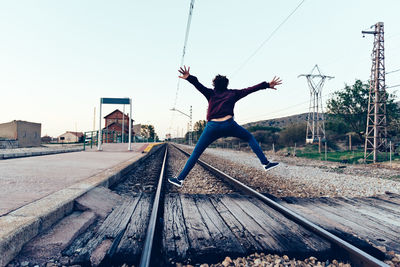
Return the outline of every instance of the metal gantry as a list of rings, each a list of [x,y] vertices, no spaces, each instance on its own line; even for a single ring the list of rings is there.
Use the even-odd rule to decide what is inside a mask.
[[[379,22],[373,25],[375,31],[362,31],[363,34],[374,34],[374,44],[372,54],[372,60],[371,75],[369,95],[368,108],[367,123],[365,137],[365,145],[364,158],[365,162],[376,162],[379,153],[387,153],[387,130],[386,107],[387,96],[386,92],[385,83],[384,45],[384,26],[383,22]]]
[[[326,79],[331,79],[335,77],[330,76],[322,75],[318,65],[315,65],[312,70],[310,74],[302,74],[297,77],[306,77],[310,91],[310,95],[309,112],[307,122],[306,143],[314,143],[324,141],[326,141],[325,131],[324,116],[322,102],[322,89]],[[315,70],[318,73],[314,74]]]

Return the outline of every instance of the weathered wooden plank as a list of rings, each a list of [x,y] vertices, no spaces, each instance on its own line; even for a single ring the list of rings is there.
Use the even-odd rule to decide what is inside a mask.
[[[385,214],[381,212],[377,209],[373,207],[366,205],[360,205],[360,202],[351,200],[337,199],[330,199],[326,201],[329,203],[333,202],[341,204],[340,208],[335,208],[338,210],[354,222],[361,223],[379,236],[375,239],[371,239],[370,234],[363,237],[378,246],[383,246],[400,249],[399,238],[400,234],[399,233],[399,221],[394,220],[390,218],[390,214]],[[356,232],[357,236],[359,234]]]
[[[352,244],[364,249],[370,250],[370,253],[377,255],[378,251],[372,251],[370,246],[367,241],[381,242],[376,240],[383,240],[384,243],[378,244],[388,246],[394,245],[393,240],[387,239],[382,239],[385,235],[381,232],[372,224],[366,220],[363,220],[360,215],[353,211],[347,211],[341,208],[338,203],[331,203],[331,205],[325,204],[326,199],[322,198],[320,199],[292,199],[290,204],[283,204],[294,210],[299,210],[303,212],[303,216],[327,230],[349,242]]]
[[[357,224],[335,215],[328,212],[322,209],[320,209],[317,203],[311,203],[304,199],[300,199],[290,198],[290,203],[285,202],[281,202],[282,205],[292,210],[314,223],[351,243],[359,239],[355,236],[355,232],[361,233],[363,234],[368,233],[368,229],[361,225]]]
[[[391,215],[385,215],[375,208],[365,205],[360,205],[360,203],[349,199],[336,198],[334,199],[322,199],[323,203],[321,207],[331,211],[330,205],[333,203],[336,207],[331,212],[340,215],[345,215],[347,219],[351,220],[356,223],[361,224],[367,227],[373,231],[394,241],[398,240],[398,235],[395,230],[399,227],[392,224],[399,224],[396,221],[388,218]],[[379,213],[381,216],[385,216],[384,220],[380,219]]]
[[[367,205],[375,208],[380,211],[384,211],[385,214],[390,214],[396,217],[399,222],[400,214],[400,204],[396,204],[389,201],[385,201],[381,199],[379,199],[375,197],[369,197],[367,198],[354,198],[353,200],[359,201],[361,205]]]
[[[318,253],[325,252],[331,249],[331,244],[290,220],[258,199],[254,198],[241,198],[233,200],[240,206],[250,216],[260,225],[274,237],[278,242],[279,247],[277,252],[286,253],[290,255],[299,255],[306,252],[313,252]]]
[[[148,223],[151,212],[152,196],[147,194],[148,195],[143,195],[134,212],[131,217],[131,219],[125,232],[116,250],[115,255],[110,255],[109,256],[114,258],[123,263],[132,263],[136,264],[139,262],[147,230]]]
[[[250,254],[257,251],[262,251],[263,248],[248,230],[241,224],[224,204],[220,200],[221,196],[214,195],[209,197],[211,202],[219,213],[232,232],[236,237],[242,246],[245,250],[245,254]]]
[[[232,256],[237,255],[242,255],[245,251],[236,237],[229,228],[224,221],[210,201],[209,195],[198,195],[195,199],[198,209],[202,217],[204,222],[208,229],[211,236],[214,241],[217,249],[213,252],[217,255],[221,253]]]
[[[109,249],[110,249],[118,243],[124,232],[135,208],[140,198],[139,196],[134,198],[128,199],[119,206],[113,210],[110,214],[104,221],[101,225],[98,230],[88,241],[80,250],[76,250],[75,261],[80,262],[86,262],[90,261],[92,265],[96,266],[101,263]],[[92,253],[96,252],[95,253],[95,257],[92,257]],[[102,249],[99,251],[98,247]]]
[[[276,238],[267,231],[257,222],[243,210],[241,206],[237,204],[234,200],[236,198],[241,198],[238,196],[234,197],[222,196],[219,201],[227,208],[240,224],[249,231],[255,240],[262,246],[263,250],[268,251],[278,251],[280,247],[279,242]]]
[[[79,252],[80,252],[87,242],[93,237],[99,226],[98,223],[100,222],[94,222],[87,230],[87,231],[77,237],[66,249],[62,251],[62,255],[71,257],[71,263],[75,264],[79,264],[81,262],[78,257]]]
[[[386,202],[389,202],[395,204],[400,205],[400,195],[390,193],[388,194],[375,196],[375,198],[380,199]]]
[[[184,194],[185,195],[180,195],[183,213],[186,226],[188,239],[190,244],[189,253],[198,257],[210,255],[216,250],[216,246],[213,240],[210,235],[209,231],[202,218],[200,214],[196,204],[192,196]]]
[[[286,217],[279,212],[271,208],[259,199],[255,199],[251,202],[255,207],[259,208],[264,211],[266,215],[270,217],[273,222],[273,226],[275,231],[280,236],[282,232],[287,237],[287,241],[289,245],[288,250],[289,252],[294,250],[301,253],[305,252],[314,251],[321,254],[331,250],[332,248],[331,243],[302,226]],[[299,244],[295,245],[297,241]]]
[[[178,194],[167,194],[165,197],[163,232],[162,233],[162,250],[164,253],[163,258],[168,262],[181,262],[187,259],[188,256],[189,244],[185,222],[180,198]]]

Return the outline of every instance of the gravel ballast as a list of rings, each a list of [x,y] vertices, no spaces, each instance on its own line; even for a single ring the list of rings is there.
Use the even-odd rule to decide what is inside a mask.
[[[372,165],[354,165],[312,160],[301,158],[279,156],[275,154],[267,154],[269,160],[281,163],[278,167],[267,172],[262,167],[254,153],[250,152],[208,148],[203,154],[200,159],[206,162],[243,182],[259,192],[268,193],[278,197],[365,197],[383,194],[387,192],[400,194],[400,169]],[[199,267],[218,266],[350,266],[350,264],[334,260],[325,262],[321,262],[313,257],[303,260],[291,259],[284,255],[269,255],[262,253],[256,253],[251,255],[234,259],[227,257],[223,262],[212,264],[203,263],[194,265]],[[200,186],[195,173],[200,166],[196,164],[186,179],[183,187],[177,190],[182,193],[185,187],[197,186],[197,190],[187,189],[193,192],[200,193],[207,193],[207,188]],[[390,266],[400,266],[400,255],[392,253],[386,253],[387,257],[386,263]],[[191,153],[194,147],[179,145],[181,149]],[[187,156],[179,164],[177,174],[185,164]],[[177,264],[177,266],[193,266]],[[192,180],[190,184],[186,182]]]
[[[289,158],[275,155],[267,155],[269,160],[280,162],[280,165],[275,169],[265,172],[254,153],[224,149],[218,149],[208,148],[200,158],[245,183],[262,192],[272,194],[278,197],[363,197],[381,194],[388,192],[400,194],[400,181],[396,178],[400,174],[399,170],[394,169],[378,168],[374,166],[357,166],[301,159],[293,157]],[[192,147],[184,146],[180,147],[191,153]]]
[[[209,172],[202,167],[200,165],[196,164],[188,175],[184,181],[183,187],[179,188],[173,185],[169,184],[168,192],[178,192],[184,194],[227,194],[235,192],[234,189],[219,179],[218,179]],[[173,147],[169,145],[169,156],[167,162],[168,167],[168,171],[171,175],[176,177],[180,172],[183,168],[188,158],[184,154]]]

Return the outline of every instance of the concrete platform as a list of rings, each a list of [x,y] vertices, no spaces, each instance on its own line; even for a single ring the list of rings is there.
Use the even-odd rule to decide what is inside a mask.
[[[24,157],[38,156],[54,154],[74,152],[82,151],[83,149],[83,145],[46,145],[46,146],[26,148],[4,149],[0,149],[0,160]]]
[[[42,231],[72,211],[74,198],[75,199],[98,185],[108,186],[119,180],[122,175],[130,170],[132,164],[141,160],[147,154],[141,153],[148,145],[135,143],[132,147],[133,151],[127,151],[128,144],[104,144],[102,152],[95,149],[79,152],[58,154],[35,157],[9,159],[0,161],[0,256],[0,267],[4,265],[15,256],[25,243]]]

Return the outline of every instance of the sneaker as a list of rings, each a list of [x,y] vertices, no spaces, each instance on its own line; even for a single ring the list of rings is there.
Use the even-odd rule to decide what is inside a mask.
[[[168,178],[168,181],[172,184],[179,187],[182,187],[183,183],[183,180],[180,180],[175,177],[172,177]]]
[[[279,164],[278,162],[269,162],[268,164],[264,165],[263,166],[266,172],[267,171],[277,167]]]

